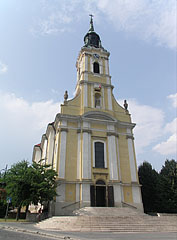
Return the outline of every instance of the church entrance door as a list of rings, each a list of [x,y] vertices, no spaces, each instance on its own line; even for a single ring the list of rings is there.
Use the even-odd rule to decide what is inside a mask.
[[[106,186],[96,186],[96,207],[105,207],[106,205]]]
[[[94,207],[114,207],[114,191],[113,186],[106,186],[105,182],[101,180],[98,180],[95,185],[91,185],[90,188],[90,192],[91,206]]]

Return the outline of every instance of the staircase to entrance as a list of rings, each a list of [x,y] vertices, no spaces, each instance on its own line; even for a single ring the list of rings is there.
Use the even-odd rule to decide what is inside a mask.
[[[177,232],[177,215],[173,215],[163,214],[159,216],[150,216],[143,213],[135,209],[127,207],[118,208],[114,207],[115,208],[101,207],[85,207],[74,212],[75,216],[55,216],[37,224],[36,226],[40,228],[61,231],[70,231],[93,232]]]

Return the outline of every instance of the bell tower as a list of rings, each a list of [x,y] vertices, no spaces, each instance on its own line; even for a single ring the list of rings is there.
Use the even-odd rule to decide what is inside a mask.
[[[102,47],[101,41],[99,35],[94,31],[93,20],[93,16],[91,15],[90,23],[90,27],[88,32],[84,38],[84,46],[82,47],[76,62],[77,74],[77,80],[76,93],[77,95],[81,89],[82,101],[82,111],[83,113],[89,110],[94,109],[100,109],[108,111],[113,111],[112,102],[112,98],[111,96],[113,87],[111,84],[111,77],[109,74],[109,57],[110,53]]]
[[[113,88],[109,71],[109,58],[110,54],[107,50],[103,48],[100,37],[94,30],[93,17],[91,14],[90,27],[84,38],[84,44],[79,53],[76,64],[77,72],[77,81],[75,95],[73,99],[68,99],[69,95],[67,91],[65,91],[63,104],[61,104],[61,112],[57,114],[54,122],[48,125],[46,133],[42,139],[41,144],[34,147],[33,160],[39,162],[40,158],[45,159],[45,163],[51,164],[58,174],[58,185],[57,189],[58,195],[53,203],[53,215],[59,215],[72,214],[73,210],[86,206],[101,207],[121,207],[127,204],[139,209],[143,210],[141,195],[141,188],[138,178],[134,142],[133,129],[135,125],[131,120],[131,116],[128,110],[128,103],[124,101],[124,107],[120,106],[113,95]]]

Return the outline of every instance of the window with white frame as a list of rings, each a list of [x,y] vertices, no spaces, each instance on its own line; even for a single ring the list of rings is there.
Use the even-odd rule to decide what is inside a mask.
[[[93,166],[96,168],[105,168],[107,167],[106,156],[106,145],[104,141],[94,141],[93,144],[94,149],[93,152],[94,162]]]

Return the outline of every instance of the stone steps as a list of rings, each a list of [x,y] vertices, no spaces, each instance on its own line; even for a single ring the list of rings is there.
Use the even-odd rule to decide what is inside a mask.
[[[75,231],[86,232],[177,232],[177,216],[163,216],[159,217],[149,216],[143,213],[134,210],[129,208],[85,208],[77,211],[77,216],[53,217],[37,224],[37,227],[45,229],[55,230],[60,231],[70,231],[77,232]]]

